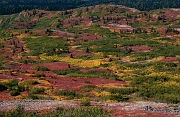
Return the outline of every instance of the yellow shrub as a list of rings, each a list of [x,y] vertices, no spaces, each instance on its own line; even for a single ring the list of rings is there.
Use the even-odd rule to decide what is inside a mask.
[[[25,96],[23,95],[19,95],[14,98],[16,99],[25,99]]]
[[[51,96],[51,98],[53,98],[55,100],[63,100],[65,98],[58,96]]]
[[[22,34],[16,37],[19,38],[21,38],[19,39],[26,37],[28,35],[26,34]]]
[[[122,72],[126,73],[130,73],[134,70],[126,69]]]
[[[0,79],[0,82],[3,83],[8,83],[11,79],[8,80],[4,79]]]
[[[100,87],[113,88],[119,88],[125,86],[123,85],[122,85],[114,83],[109,83],[111,84],[101,84]]]
[[[35,74],[25,74],[24,75],[32,77],[31,76]]]
[[[114,100],[108,100],[110,99],[106,100],[106,103],[114,103],[118,101]]]
[[[97,66],[99,66],[101,62],[101,60],[100,59],[96,60],[90,60],[76,59],[68,57],[59,57],[55,55],[56,56],[50,56],[40,55],[40,59],[45,60],[56,60],[64,62],[77,66],[84,68],[91,68]]]
[[[92,91],[92,93],[96,96],[101,97],[110,96],[112,94],[110,92],[104,91],[100,92]]]
[[[0,73],[5,72],[11,72],[11,70],[3,69],[5,70],[0,70]]]
[[[44,80],[36,80],[38,83],[46,85],[51,85],[48,81]]]
[[[170,82],[165,82],[162,84],[161,85],[169,87],[174,86],[178,86],[179,88],[180,84],[180,83],[178,83],[174,81],[168,81]]]

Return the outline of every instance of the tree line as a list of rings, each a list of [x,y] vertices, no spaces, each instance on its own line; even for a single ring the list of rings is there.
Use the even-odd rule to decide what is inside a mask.
[[[23,10],[37,9],[54,10],[61,10],[73,8],[84,6],[100,4],[112,3],[116,4],[123,5],[141,10],[148,10],[166,8],[180,8],[180,4],[179,0],[170,0],[172,1],[164,0],[125,0],[86,0],[45,0],[47,1],[41,0],[19,0],[2,0],[4,1],[0,1],[0,14],[10,14],[20,12]]]

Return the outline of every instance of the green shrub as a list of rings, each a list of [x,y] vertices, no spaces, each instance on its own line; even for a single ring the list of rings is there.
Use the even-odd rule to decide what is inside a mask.
[[[0,92],[6,90],[7,90],[7,88],[4,84],[0,83]]]
[[[44,79],[46,78],[43,77],[39,78],[39,80],[46,80]]]
[[[92,91],[96,88],[98,87],[94,85],[83,85],[85,86],[81,86],[80,89],[84,92],[88,92]]]
[[[79,73],[79,70],[81,69],[77,68],[68,68],[70,69],[62,70],[55,70],[54,72],[59,75],[65,75],[73,73]]]
[[[82,72],[81,73],[80,68],[68,68],[70,69],[62,70],[58,70],[54,71],[56,74],[61,75],[65,75],[75,77],[85,78],[83,77],[87,78],[85,77],[90,78],[105,78],[114,79],[118,79],[118,76],[112,73],[111,73],[104,71],[94,71]]]
[[[115,94],[111,94],[109,97],[110,100],[115,100],[119,102],[124,100],[123,99],[123,98],[121,94],[117,93]]]
[[[137,91],[137,89],[132,87],[123,87],[121,88],[110,88],[106,89],[107,91],[112,93],[113,94],[120,93],[118,94],[128,95],[133,93]]]
[[[43,74],[34,74],[30,76],[35,77],[41,78],[39,77],[45,77],[47,75]]]
[[[56,95],[61,96],[67,96],[67,99],[74,99],[75,97],[78,98],[83,97],[83,95],[79,94],[74,91],[64,90],[57,90],[55,93]]]
[[[34,88],[30,88],[30,93],[33,94],[37,94],[44,93],[45,89],[43,88],[38,88],[32,87]]]
[[[10,90],[10,95],[12,96],[16,96],[20,94],[20,92],[16,90],[12,90],[11,92]]]
[[[40,84],[35,80],[29,80],[25,81],[19,84],[24,85],[31,85]]]
[[[15,110],[11,110],[11,111],[5,113],[4,117],[23,117],[24,111],[24,107],[19,105],[18,106]]]
[[[46,55],[50,56],[53,55],[59,55],[64,53],[68,53],[68,44],[67,44],[65,39],[57,39],[44,36],[45,37],[41,37],[36,39],[29,38],[25,38],[23,39],[26,43],[27,44],[27,48],[31,49],[30,50],[29,54],[28,52],[27,55],[38,56],[39,54],[46,53]]]
[[[84,106],[90,106],[90,99],[88,97],[84,97],[81,101],[81,105]]]
[[[10,90],[14,89],[14,88],[18,87],[18,81],[16,80],[11,80],[7,83],[5,83],[5,86]]]
[[[26,99],[33,99],[31,100],[39,99],[39,97],[33,94],[28,94],[26,97]]]

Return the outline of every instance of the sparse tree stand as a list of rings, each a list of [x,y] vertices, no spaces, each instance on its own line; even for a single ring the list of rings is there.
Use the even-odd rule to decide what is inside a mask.
[[[112,62],[114,60],[111,58],[109,58],[109,62]]]
[[[68,68],[71,68],[70,64],[68,64]]]
[[[74,55],[70,54],[70,58],[73,58],[73,56]]]
[[[86,49],[87,54],[88,53],[90,52],[88,46]]]

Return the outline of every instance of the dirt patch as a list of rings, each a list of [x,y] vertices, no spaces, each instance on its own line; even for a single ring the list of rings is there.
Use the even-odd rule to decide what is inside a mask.
[[[77,37],[80,39],[90,41],[91,40],[95,40],[103,38],[101,37],[103,36],[89,34],[81,34]]]
[[[17,29],[25,29],[29,28],[33,25],[35,25],[33,23],[29,22],[16,22],[14,28]]]
[[[94,68],[90,69],[81,69],[80,71],[85,73],[88,72],[95,71],[108,72],[112,72],[112,70],[104,68]]]
[[[38,64],[38,66],[42,66],[46,67],[51,70],[64,70],[69,68],[69,65],[65,63],[61,62],[51,62],[53,63],[48,63]],[[71,65],[70,67],[72,67]]]
[[[109,79],[99,78],[81,78],[65,77],[61,77],[57,78],[50,78],[46,79],[53,85],[51,86],[58,87],[60,89],[76,90],[78,90],[80,86],[89,84],[94,85],[108,84],[112,83],[117,84],[127,84],[126,82],[113,80]]]
[[[5,111],[14,109],[18,107],[18,105],[24,106],[25,111],[35,111],[46,110],[55,109],[57,107],[74,107],[78,105],[72,102],[62,101],[46,100],[12,100],[10,101],[1,101],[0,104],[0,111]]]
[[[71,53],[73,57],[81,56],[86,55],[92,55],[92,53],[90,52],[85,52],[81,50],[70,50],[70,55]]]
[[[164,62],[168,62],[166,63],[172,62],[176,62],[177,60],[177,58],[175,57],[167,57],[165,58],[164,58],[160,61]]]
[[[12,96],[10,96],[9,92],[5,91],[4,92],[0,92],[0,101],[5,100],[13,100],[15,98]]]
[[[140,46],[128,46],[120,47],[121,49],[126,50],[130,50],[132,52],[148,52],[152,50],[153,50],[153,48],[148,46],[142,45],[138,45]]]
[[[44,30],[36,30],[32,32],[35,33],[40,36],[44,36],[46,33],[46,31]]]
[[[169,9],[165,11],[164,14],[167,19],[175,19],[180,17],[180,15],[179,17],[180,11],[171,9],[169,11]]]
[[[112,115],[116,117],[125,117],[134,115],[132,116],[137,117],[150,117],[155,116],[162,117],[166,116],[167,117],[173,117],[177,115],[175,114],[179,114],[175,111],[173,111],[172,107],[175,107],[178,111],[179,106],[177,105],[169,105],[165,103],[146,102],[132,102],[128,103],[126,102],[123,102],[119,103],[106,103],[102,105],[104,105],[103,108],[112,110]]]

